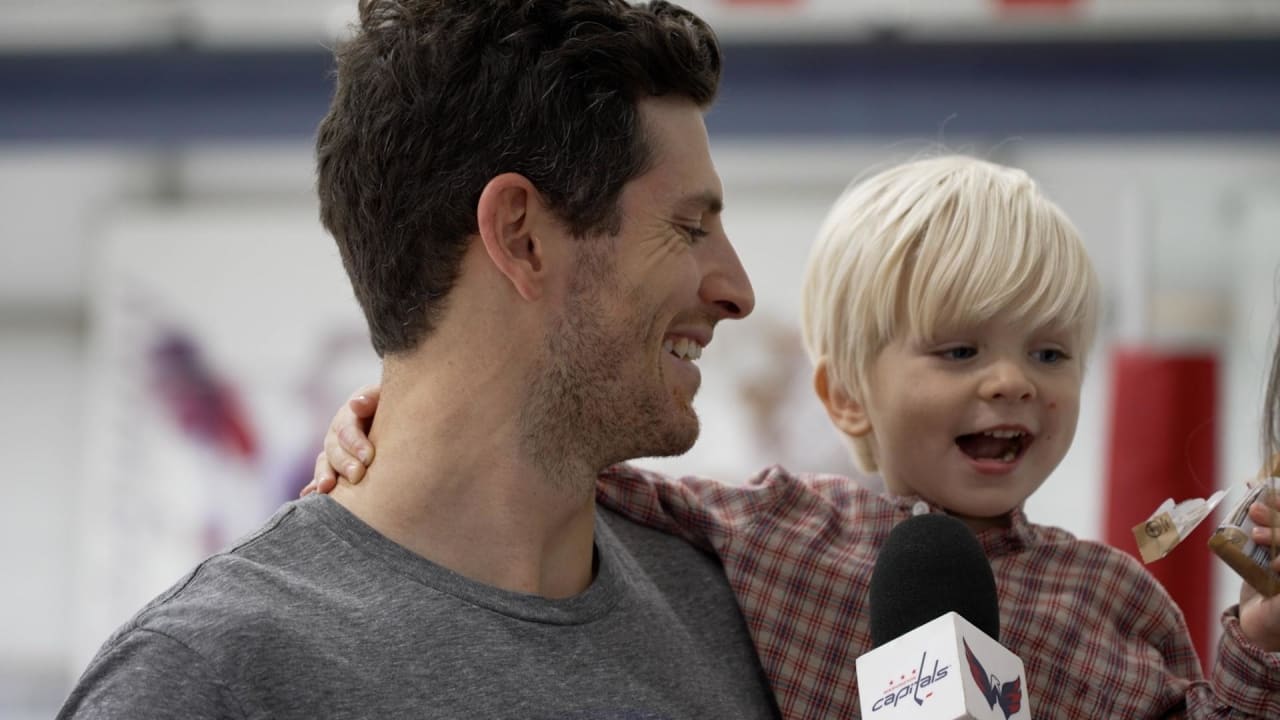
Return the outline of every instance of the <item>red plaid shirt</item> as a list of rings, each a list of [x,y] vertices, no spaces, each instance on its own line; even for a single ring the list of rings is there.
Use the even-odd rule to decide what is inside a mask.
[[[860,717],[854,659],[871,649],[868,615],[864,606],[877,553],[893,525],[926,507],[919,499],[878,496],[846,478],[823,475],[795,476],[778,467],[768,469],[745,486],[729,486],[698,478],[675,479],[620,465],[600,476],[598,501],[638,522],[678,535],[720,557],[785,719]],[[986,530],[978,536],[991,562],[999,592],[1002,643],[1025,662],[1028,691],[1034,716],[1098,720],[1177,717],[1204,718],[1280,717],[1280,653],[1266,653],[1245,640],[1233,610],[1224,615],[1225,630],[1212,682],[1205,681],[1182,615],[1160,585],[1133,558],[1103,544],[1080,540],[1060,529],[1030,524],[1020,510],[1013,512],[1011,528]]]

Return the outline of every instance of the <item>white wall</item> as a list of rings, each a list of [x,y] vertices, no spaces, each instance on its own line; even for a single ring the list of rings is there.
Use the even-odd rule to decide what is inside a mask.
[[[75,611],[69,594],[74,563],[73,541],[77,533],[73,512],[80,479],[78,460],[82,436],[80,425],[83,384],[79,327],[60,318],[49,318],[49,323],[9,326],[0,332],[0,397],[5,398],[6,411],[0,414],[0,455],[3,459],[4,498],[0,505],[0,539],[6,551],[0,555],[0,577],[5,578],[0,610],[0,715],[11,718],[23,717],[24,708],[37,710],[66,693],[67,669],[66,650],[70,642],[70,623]]]
[[[6,578],[0,598],[0,715],[7,718],[48,717],[50,703],[58,703],[68,688],[68,651],[76,608],[71,595],[79,530],[75,517],[83,479],[84,337],[84,251],[100,213],[124,197],[140,192],[152,174],[147,159],[105,149],[55,150],[44,147],[0,150],[0,397],[5,398],[5,411],[0,414],[0,451],[5,489],[0,514],[0,577]]]

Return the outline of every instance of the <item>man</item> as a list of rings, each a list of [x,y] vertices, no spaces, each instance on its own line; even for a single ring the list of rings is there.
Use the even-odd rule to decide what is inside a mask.
[[[384,365],[382,402],[371,433],[379,451],[362,484],[292,503],[241,544],[208,560],[122,627],[100,650],[62,710],[61,717],[383,717],[638,718],[773,717],[777,712],[719,563],[680,541],[594,507],[594,480],[604,467],[634,457],[683,453],[699,433],[691,402],[701,380],[695,361],[720,321],[750,314],[753,290],[720,223],[721,193],[702,118],[719,84],[720,55],[714,36],[699,18],[664,1],[634,7],[621,0],[364,0],[357,35],[338,49],[338,89],[317,141],[321,219],[335,238]]]

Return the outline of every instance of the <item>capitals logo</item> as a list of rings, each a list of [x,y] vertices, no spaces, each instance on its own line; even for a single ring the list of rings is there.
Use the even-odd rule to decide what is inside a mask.
[[[1020,710],[1022,701],[1021,678],[1019,677],[1011,681],[1002,683],[999,679],[987,672],[970,648],[966,641],[962,639],[967,663],[971,675],[987,703],[992,708],[999,706],[1006,719]]]
[[[896,706],[909,696],[918,705],[922,705],[933,693],[930,687],[948,676],[950,665],[942,666],[936,658],[928,675],[925,674],[927,663],[927,653],[922,653],[919,668],[899,677],[896,681],[892,681],[881,697],[872,705],[872,712]]]

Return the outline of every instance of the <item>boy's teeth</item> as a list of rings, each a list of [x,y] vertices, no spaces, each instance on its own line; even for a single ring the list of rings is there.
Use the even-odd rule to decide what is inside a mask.
[[[1024,434],[1020,431],[1014,430],[989,430],[982,433],[984,435],[992,437],[1005,439],[1018,437]]]
[[[1008,450],[1000,459],[1002,462],[1009,463],[1013,461],[1016,457],[1016,453],[1012,450]]]

